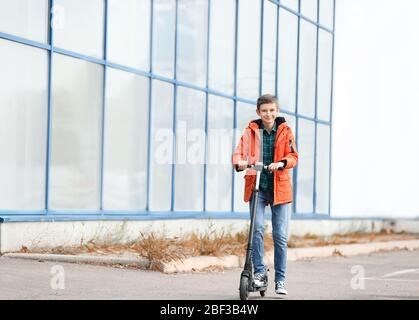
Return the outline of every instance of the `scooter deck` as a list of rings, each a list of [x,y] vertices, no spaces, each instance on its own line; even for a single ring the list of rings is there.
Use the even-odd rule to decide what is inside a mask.
[[[267,291],[268,286],[258,287],[256,287],[252,286],[252,290],[249,290],[249,292],[256,292]]]

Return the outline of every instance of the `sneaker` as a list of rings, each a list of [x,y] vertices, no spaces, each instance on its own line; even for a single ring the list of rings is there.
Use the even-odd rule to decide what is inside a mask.
[[[276,294],[283,295],[288,295],[288,293],[286,289],[285,288],[285,282],[281,281],[277,281],[279,282],[275,282],[275,290]]]
[[[265,273],[256,273],[253,280],[254,284],[255,287],[259,288],[267,286],[268,282],[268,279],[266,271]]]

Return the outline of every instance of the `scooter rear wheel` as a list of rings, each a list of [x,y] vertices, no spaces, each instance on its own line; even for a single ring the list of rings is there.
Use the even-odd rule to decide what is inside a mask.
[[[240,294],[240,299],[243,300],[247,300],[247,299],[249,295],[248,288],[249,282],[249,278],[245,276],[242,276],[240,280],[240,290],[239,288]]]
[[[260,291],[260,293],[261,297],[265,297],[266,291]]]

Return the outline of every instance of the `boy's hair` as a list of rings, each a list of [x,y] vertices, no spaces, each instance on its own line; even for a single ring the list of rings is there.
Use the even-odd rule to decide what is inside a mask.
[[[265,104],[269,104],[273,103],[276,104],[276,105],[279,110],[279,104],[275,96],[270,94],[266,94],[262,96],[257,100],[257,109],[259,110],[261,106],[261,105]]]

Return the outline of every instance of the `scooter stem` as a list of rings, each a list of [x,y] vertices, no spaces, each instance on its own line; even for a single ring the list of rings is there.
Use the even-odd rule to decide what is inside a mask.
[[[251,214],[251,222],[250,226],[248,243],[247,247],[247,251],[244,269],[247,270],[252,271],[252,263],[251,263],[253,247],[253,238],[255,222],[256,214],[256,210],[258,202],[258,197],[261,173],[264,169],[263,163],[258,163],[252,167],[256,172],[256,182],[255,187],[253,191],[252,197]]]

